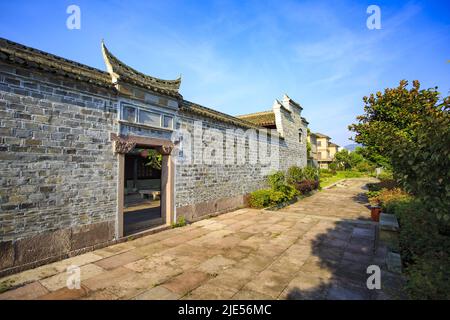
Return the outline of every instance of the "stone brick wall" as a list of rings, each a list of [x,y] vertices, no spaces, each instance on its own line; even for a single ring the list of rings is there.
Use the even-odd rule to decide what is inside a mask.
[[[235,164],[219,164],[215,163],[209,164],[202,163],[196,164],[193,160],[191,164],[177,164],[176,168],[175,191],[175,202],[177,209],[177,216],[183,216],[190,220],[195,220],[207,214],[231,210],[245,204],[246,195],[253,191],[266,187],[266,176],[268,172],[260,163],[254,164],[247,162],[241,165]],[[306,147],[306,140],[307,130],[301,118],[300,112],[297,108],[294,112],[284,112],[277,115],[282,123],[283,132],[283,138],[274,144],[279,148],[279,170],[285,171],[292,165],[305,166],[307,162]],[[201,121],[203,128],[213,128],[221,131],[225,137],[226,129],[244,129],[185,112],[179,112],[179,126],[183,126],[190,132],[194,131],[194,121]],[[303,129],[303,143],[299,143],[299,129]],[[203,143],[197,150],[204,154],[203,149],[207,144]],[[194,137],[196,142],[202,141],[199,135]],[[251,152],[246,144],[246,153]],[[223,140],[224,147],[227,141]],[[230,154],[224,155],[224,159]]]
[[[274,106],[274,110],[277,123],[277,128],[281,129],[281,132],[284,138],[284,144],[282,148],[280,148],[280,162],[281,170],[285,171],[292,166],[298,166],[303,167],[307,165],[307,128],[301,117],[301,109],[296,106],[291,104],[286,101],[282,101],[283,105],[278,107]],[[302,132],[302,139],[300,143],[299,132]]]
[[[225,134],[226,130],[248,130],[225,122],[184,110],[178,110],[178,100],[165,98],[150,92],[128,88],[129,95],[108,85],[104,87],[60,76],[1,62],[0,67],[0,274],[21,268],[27,268],[111,243],[115,237],[117,229],[118,158],[113,152],[110,137],[111,132],[176,141],[176,134],[156,128],[145,128],[118,123],[118,113],[120,103],[129,103],[135,106],[157,108],[174,116],[176,120],[176,128],[185,128],[192,131],[195,121],[201,121],[204,128],[212,128]],[[244,205],[248,193],[266,186],[267,165],[247,161],[243,164],[229,163],[214,163],[215,156],[210,154],[200,163],[187,164],[176,161],[174,196],[177,214],[194,220],[208,214],[228,211]],[[301,110],[287,104],[286,110],[274,110],[282,139],[271,140],[279,149],[279,169],[284,171],[293,165],[306,166],[306,128],[301,119]],[[208,144],[197,136],[195,141],[201,153]],[[246,155],[256,157],[257,149],[250,148],[248,143],[245,148]],[[303,128],[303,143],[299,143],[299,128]],[[236,138],[242,138],[241,132],[236,131]],[[222,145],[228,144],[224,138]],[[181,154],[173,154],[176,159]],[[224,154],[225,158],[234,155]]]
[[[2,63],[0,67],[0,239],[3,251],[0,255],[0,270],[37,261],[110,240],[114,237],[114,222],[116,214],[117,164],[109,138],[110,132],[116,132],[116,97],[112,89],[96,87],[83,83],[70,81],[65,78],[20,68]]]

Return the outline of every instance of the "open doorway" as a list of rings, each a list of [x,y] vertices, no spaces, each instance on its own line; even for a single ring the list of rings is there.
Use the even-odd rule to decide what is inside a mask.
[[[162,155],[154,148],[137,146],[125,155],[124,163],[123,222],[123,232],[124,236],[135,234],[160,225],[164,224],[161,207],[161,199],[163,199],[162,176]]]

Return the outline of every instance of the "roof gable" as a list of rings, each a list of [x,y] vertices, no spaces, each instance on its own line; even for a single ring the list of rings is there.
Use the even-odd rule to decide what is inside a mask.
[[[120,79],[121,80],[150,90],[175,96],[179,95],[178,91],[181,83],[181,77],[175,80],[165,80],[143,74],[127,65],[118,59],[108,50],[102,41],[102,51],[106,66],[114,82]]]

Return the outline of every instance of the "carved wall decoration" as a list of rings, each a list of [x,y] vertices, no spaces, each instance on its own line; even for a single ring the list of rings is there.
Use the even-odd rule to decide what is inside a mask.
[[[163,155],[170,155],[173,149],[173,147],[171,146],[165,145],[158,147],[158,152],[159,152]]]
[[[125,154],[130,152],[135,148],[136,144],[135,142],[131,141],[127,141],[121,140],[123,141],[117,140],[119,141],[114,141],[114,152],[122,154]]]
[[[128,136],[118,135],[112,132],[111,139],[114,143],[114,152],[117,153],[123,154],[127,153],[131,151],[138,145],[143,147],[143,148],[147,147],[154,148],[163,155],[170,155],[174,147],[174,145],[171,141],[167,140],[158,139],[135,136]]]

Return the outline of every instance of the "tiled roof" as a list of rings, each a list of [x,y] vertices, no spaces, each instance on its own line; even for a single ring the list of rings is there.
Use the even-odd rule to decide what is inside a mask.
[[[292,99],[286,94],[284,94],[284,98],[291,102],[294,105],[301,109],[303,109],[299,103]]]
[[[200,105],[186,100],[183,100],[180,106],[180,110],[190,112],[197,114],[217,120],[243,127],[247,128],[260,129],[258,126],[251,122],[217,111]]]
[[[331,139],[329,136],[319,133],[315,133],[316,136],[320,138],[326,138]]]
[[[179,96],[178,92],[181,82],[181,78],[174,80],[164,80],[146,75],[130,67],[118,59],[108,50],[102,41],[102,50],[108,70],[112,76],[126,82],[157,92],[173,96]]]
[[[10,41],[6,39],[0,38],[0,60],[6,61],[68,77],[73,79],[95,84],[110,88],[114,87],[111,77],[120,79],[151,90],[180,98],[181,96],[178,91],[182,79],[170,80],[163,80],[145,75],[129,67],[113,56],[104,45],[102,46],[105,58],[111,69],[109,73],[32,48]],[[246,128],[261,129],[261,125],[256,124],[248,120],[226,114],[194,103],[183,99],[180,104],[180,110],[195,113],[207,117]]]
[[[0,60],[40,70],[67,77],[76,80],[112,88],[114,85],[112,81],[111,76],[118,78],[125,82],[139,86],[160,93],[176,97],[180,97],[178,90],[182,79],[170,80],[163,80],[143,74],[126,65],[111,54],[103,44],[102,45],[105,61],[110,68],[109,73],[39,50],[13,42],[4,38],[0,38]]]
[[[329,142],[329,146],[334,147],[338,147],[340,146],[332,142]]]
[[[258,126],[264,126],[275,125],[275,115],[273,111],[263,111],[265,112],[260,112],[249,114],[237,116],[237,118],[250,122]]]
[[[25,46],[3,38],[0,38],[0,60],[32,68],[49,72],[67,77],[73,79],[106,87],[112,87],[111,78],[106,72],[51,54],[32,48]]]

